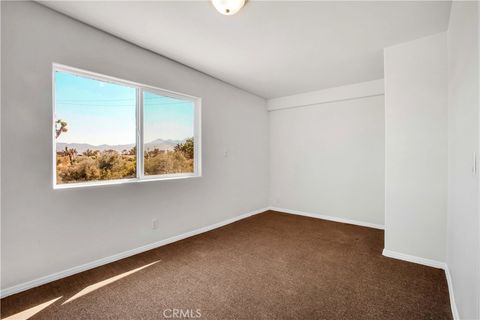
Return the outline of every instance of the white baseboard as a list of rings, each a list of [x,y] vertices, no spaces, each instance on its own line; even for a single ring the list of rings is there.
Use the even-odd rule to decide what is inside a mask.
[[[444,262],[428,259],[416,256],[406,254],[384,249],[383,251],[383,255],[387,257],[406,261],[423,265],[427,266],[441,269],[445,270],[446,266]]]
[[[123,252],[64,270],[13,286],[0,291],[0,298],[2,298],[63,278],[97,267],[137,254],[162,246],[199,234],[209,231],[268,210],[271,210],[317,218],[339,222],[352,224],[380,229],[383,229],[383,226],[374,224],[323,215],[273,207],[266,207],[231,218],[212,225],[201,228],[179,235]]]
[[[455,320],[460,320],[460,318],[456,304],[454,295],[453,286],[452,280],[449,268],[447,264],[445,264],[445,270],[448,287],[450,300],[451,307],[453,318]]]
[[[185,233],[162,240],[104,258],[100,259],[78,266],[45,276],[4,289],[0,291],[0,299],[56,280],[57,280],[97,267],[122,259],[162,246],[212,230],[269,210],[310,217],[373,228],[380,229],[384,229],[383,225],[329,216],[315,213],[311,213],[275,207],[266,207],[237,216],[220,222]],[[451,276],[447,265],[442,262],[404,254],[384,249],[383,256],[443,269],[445,270],[447,279],[453,316],[455,320],[459,319],[458,312],[454,298]]]
[[[220,222],[185,233],[162,240],[120,253],[104,258],[93,261],[58,272],[29,281],[4,289],[0,291],[0,298],[2,298],[54,281],[66,277],[100,266],[122,259],[162,246],[187,238],[215,229],[263,212],[267,211],[269,208],[264,208],[246,213]]]
[[[326,220],[349,224],[357,225],[367,227],[384,230],[384,225],[367,222],[360,221],[344,218],[337,217],[316,213],[307,212],[282,208],[276,207],[269,207],[270,210],[281,212],[298,215],[316,218]]]
[[[447,264],[443,262],[438,261],[419,257],[401,253],[385,249],[383,251],[383,255],[387,257],[419,264],[437,268],[442,269],[445,271],[449,293],[452,315],[454,320],[460,320],[459,315],[454,296],[453,285],[451,275]]]
[[[438,261],[419,257],[401,253],[385,249],[383,251],[383,255],[387,257],[419,264],[441,269],[445,271],[449,293],[452,315],[454,320],[460,320],[459,315],[454,296],[453,285],[451,275],[447,264],[443,262]]]

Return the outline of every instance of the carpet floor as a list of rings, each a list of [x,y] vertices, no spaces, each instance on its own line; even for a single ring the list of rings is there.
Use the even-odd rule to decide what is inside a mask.
[[[436,319],[452,319],[446,278],[442,270],[388,258],[382,256],[384,232],[380,230],[269,211],[218,229],[84,272],[5,298],[1,300],[1,315],[2,319],[137,319],[314,319]]]

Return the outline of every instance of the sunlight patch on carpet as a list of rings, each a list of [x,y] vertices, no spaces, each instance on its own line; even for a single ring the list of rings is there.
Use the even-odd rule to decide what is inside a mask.
[[[63,297],[61,296],[57,298],[56,298],[23,311],[3,319],[4,320],[24,320],[28,319],[36,314],[49,306],[61,298]]]
[[[119,280],[130,275],[148,267],[155,264],[160,261],[156,261],[141,267],[132,270],[113,277],[107,279],[94,284],[87,287],[83,289],[79,292],[67,300],[63,303],[61,304],[63,305],[72,301],[76,299],[92,292],[107,285]]]

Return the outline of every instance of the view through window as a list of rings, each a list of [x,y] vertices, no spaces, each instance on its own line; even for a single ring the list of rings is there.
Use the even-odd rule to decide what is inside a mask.
[[[190,173],[194,172],[194,134],[193,130],[194,124],[194,106],[191,101],[181,100],[155,94],[148,92],[144,92],[144,142],[144,175],[154,175],[184,173]]]
[[[55,113],[53,130],[55,150],[55,186],[87,185],[105,183],[181,177],[198,175],[196,134],[198,99],[130,83],[111,80],[98,75],[85,74],[57,68],[54,72],[54,82],[55,90],[54,105]]]

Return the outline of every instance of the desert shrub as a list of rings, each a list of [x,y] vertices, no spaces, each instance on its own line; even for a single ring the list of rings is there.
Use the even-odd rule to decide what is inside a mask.
[[[183,154],[185,158],[190,160],[194,158],[194,142],[193,137],[187,139],[182,143],[177,144],[174,148],[175,151]]]
[[[80,182],[101,180],[120,179],[124,178],[135,177],[136,171],[136,156],[130,152],[119,153],[113,150],[97,151],[88,150],[83,153],[74,157],[62,151],[57,153],[57,183],[63,183]],[[152,175],[182,173],[193,172],[193,148],[191,155],[188,146],[184,146],[182,150],[172,151],[168,151],[155,149],[150,151],[145,152],[145,159],[144,166],[146,175]]]
[[[136,165],[134,160],[129,157],[120,155],[114,151],[106,151],[102,152],[98,158],[98,163],[97,165],[100,171],[100,176],[102,180],[109,179],[118,179],[127,177],[131,177],[135,176]]]
[[[72,165],[65,167],[61,170],[60,174],[61,181],[66,182],[86,181],[97,180],[100,178],[100,171],[96,165],[96,163],[94,159],[87,157],[83,157]]]
[[[176,173],[180,173],[193,172],[193,159],[187,159],[182,152],[174,151],[176,152],[170,152],[158,153],[155,155],[151,154],[145,158],[144,166],[146,175],[171,174]]]
[[[118,179],[135,176],[136,168],[136,161],[135,156],[125,155],[120,155],[115,151],[110,150],[101,152],[98,151],[85,153],[71,161],[68,156],[61,153],[57,153],[57,181],[61,183],[91,181],[113,179]]]

